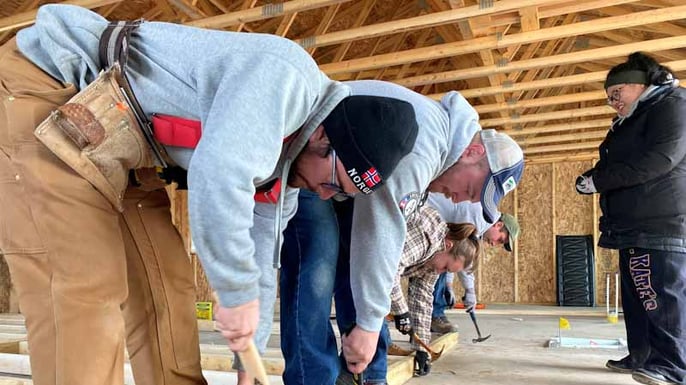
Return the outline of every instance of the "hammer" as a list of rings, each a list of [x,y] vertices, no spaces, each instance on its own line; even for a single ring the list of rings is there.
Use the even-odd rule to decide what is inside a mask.
[[[485,337],[482,337],[477,323],[475,314],[473,308],[472,310],[468,312],[473,323],[476,329],[478,336],[478,338],[472,339],[472,343],[482,342],[486,340],[491,336],[490,334]]]
[[[445,344],[438,353],[434,352],[429,346],[420,339],[416,332],[412,332],[412,338],[420,345],[426,350],[430,353],[432,362],[438,359],[442,354],[445,348]]]

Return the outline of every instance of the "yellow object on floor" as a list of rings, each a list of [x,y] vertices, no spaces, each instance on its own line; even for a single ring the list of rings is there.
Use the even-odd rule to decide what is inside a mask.
[[[213,303],[211,302],[196,302],[196,317],[197,319],[206,320],[212,320],[213,318]]]

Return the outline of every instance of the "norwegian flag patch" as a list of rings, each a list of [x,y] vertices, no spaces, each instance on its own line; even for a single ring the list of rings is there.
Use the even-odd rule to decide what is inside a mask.
[[[362,176],[364,181],[367,186],[371,188],[381,182],[381,178],[377,171],[374,167],[372,167],[366,171]]]

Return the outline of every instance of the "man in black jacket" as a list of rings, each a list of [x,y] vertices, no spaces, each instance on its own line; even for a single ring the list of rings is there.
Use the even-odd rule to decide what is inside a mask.
[[[605,365],[611,370],[623,373],[633,373],[632,378],[640,383],[655,385],[683,384],[686,378],[686,90],[679,88],[673,73],[650,57],[639,52],[630,55],[627,61],[612,68],[608,74],[605,85],[609,103],[618,114],[599,150],[599,163],[576,179],[576,190],[583,194],[600,193],[600,203],[603,214],[600,220],[600,246],[619,250],[623,306],[629,351],[629,355],[618,361],[611,360]]]

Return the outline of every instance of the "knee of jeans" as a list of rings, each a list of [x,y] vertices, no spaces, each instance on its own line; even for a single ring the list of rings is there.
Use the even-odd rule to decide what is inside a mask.
[[[329,299],[332,298],[335,279],[335,265],[333,269],[329,266],[325,266],[319,265],[314,273],[309,275],[310,284],[305,285],[314,298],[325,298]]]

